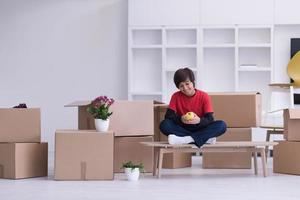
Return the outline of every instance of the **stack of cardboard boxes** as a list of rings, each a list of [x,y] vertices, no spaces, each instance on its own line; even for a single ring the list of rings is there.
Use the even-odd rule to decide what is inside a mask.
[[[214,113],[214,118],[217,120],[221,120],[225,121],[228,127],[226,132],[221,136],[217,138],[217,141],[251,141],[251,127],[256,127],[260,125],[261,117],[261,95],[258,93],[251,93],[253,92],[245,93],[240,93],[237,92],[233,93],[209,93],[212,101]],[[247,152],[237,152],[231,153],[227,152],[221,153],[203,153],[203,159],[202,168],[251,168],[251,153]]]
[[[284,122],[284,137],[285,141],[279,141],[278,145],[274,146],[273,151],[273,172],[278,173],[293,174],[300,175],[300,118],[300,109],[285,109],[283,114]]]
[[[139,142],[153,141],[157,134],[154,134],[158,121],[157,117],[160,106],[165,105],[158,102],[148,101],[117,101],[110,107],[113,114],[110,118],[109,132],[105,133],[99,133],[95,131],[94,120],[91,115],[87,112],[87,108],[92,101],[77,101],[65,106],[70,107],[78,107],[78,130],[64,130],[56,131],[55,150],[55,180],[102,180],[113,179],[113,173],[122,172],[122,163],[129,161],[137,163],[143,163],[146,172],[153,172],[153,148],[144,146]]]
[[[48,170],[48,143],[41,143],[41,116],[39,108],[1,108],[0,111],[0,178],[14,179],[47,176]]]

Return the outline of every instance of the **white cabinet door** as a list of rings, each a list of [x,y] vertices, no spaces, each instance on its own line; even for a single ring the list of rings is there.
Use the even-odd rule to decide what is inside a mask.
[[[129,14],[128,12],[129,20],[129,26],[151,26],[170,25],[174,25],[178,26],[185,25],[198,25],[200,17],[199,18],[200,12],[199,0],[129,0]]]
[[[231,24],[229,25],[236,24],[273,24],[273,7],[274,3],[273,0],[213,0],[201,0],[201,23],[205,25],[224,25]]]
[[[300,2],[299,0],[275,0],[275,24],[300,24],[300,16],[299,12]]]

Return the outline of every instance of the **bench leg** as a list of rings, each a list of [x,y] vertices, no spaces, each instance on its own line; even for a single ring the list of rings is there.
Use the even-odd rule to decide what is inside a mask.
[[[161,172],[163,159],[163,155],[164,153],[162,148],[160,148],[159,151],[158,168],[158,178],[162,177],[161,176]]]
[[[159,148],[154,147],[154,156],[153,171],[153,176],[156,176],[157,174],[158,163],[159,155]]]
[[[256,176],[258,174],[257,165],[257,153],[255,150],[253,153],[254,167],[254,171]]]
[[[270,136],[272,132],[271,130],[267,130],[266,139],[267,142],[271,141],[270,140]],[[265,148],[266,160],[267,162],[267,159],[269,151],[269,146],[266,146]]]
[[[266,161],[266,157],[265,150],[264,148],[260,148],[261,159],[262,163],[263,176],[266,177],[267,175]]]

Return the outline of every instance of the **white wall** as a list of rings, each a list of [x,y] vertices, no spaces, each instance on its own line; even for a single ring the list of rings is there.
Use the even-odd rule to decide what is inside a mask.
[[[0,107],[11,107],[25,101],[29,107],[41,107],[42,113],[42,140],[50,143],[49,149],[53,151],[54,143],[54,133],[56,129],[67,128],[77,128],[77,110],[73,108],[63,108],[64,105],[74,100],[90,99],[104,94],[117,99],[127,99],[127,0],[0,0]]]

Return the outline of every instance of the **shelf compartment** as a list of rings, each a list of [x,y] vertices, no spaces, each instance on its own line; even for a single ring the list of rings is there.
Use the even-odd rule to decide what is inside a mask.
[[[250,64],[251,65],[255,65],[258,67],[272,66],[271,65],[271,49],[266,47],[267,48],[255,47],[256,48],[239,47],[239,53],[238,66]]]
[[[166,68],[189,67],[193,67],[197,66],[197,49],[195,48],[167,48],[166,51]]]
[[[204,45],[208,45],[208,46],[212,45],[233,44],[235,43],[235,29],[233,28],[226,28],[218,29],[215,28],[211,29],[204,29],[203,32],[203,41]]]
[[[238,31],[238,43],[241,44],[262,43],[265,43],[270,44],[271,42],[271,28],[240,28]]]
[[[269,71],[261,72],[262,71],[256,72],[252,71],[254,72],[248,73],[250,72],[241,72],[239,73],[238,82],[238,91],[253,91],[260,92],[262,95],[262,109],[265,110],[269,110],[268,107],[269,105],[268,100],[270,95],[269,90],[269,84],[271,81],[271,75]]]
[[[196,45],[197,43],[197,30],[196,28],[194,29],[166,29],[166,44],[169,45]]]
[[[130,90],[133,91],[143,91],[148,93],[154,91],[162,91],[162,83],[161,79],[162,65],[162,50],[160,49],[133,49],[132,52],[132,72],[133,72],[132,76],[135,77],[131,80],[131,86]]]
[[[234,48],[226,48],[216,49],[205,49],[203,53],[203,70],[200,72],[203,73],[203,81],[202,79],[203,85],[203,90],[210,92],[231,92],[235,89],[234,85],[235,81],[235,52]]]
[[[143,29],[139,30],[132,30],[132,45],[162,45],[162,30],[158,29],[150,29],[148,30]]]

